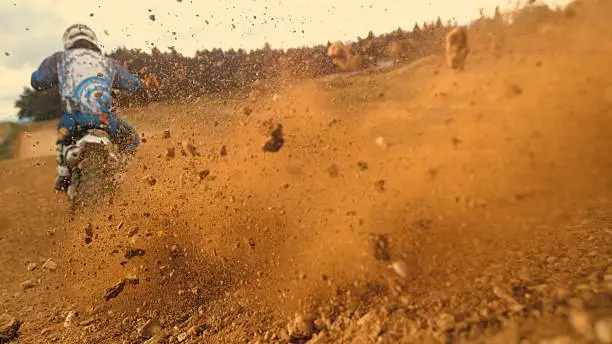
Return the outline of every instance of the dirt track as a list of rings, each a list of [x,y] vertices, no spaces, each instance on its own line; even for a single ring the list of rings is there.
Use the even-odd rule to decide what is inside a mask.
[[[26,126],[18,139],[19,147],[15,153],[15,159],[24,159],[51,156],[55,156],[55,146],[56,134],[55,123],[51,122],[45,122],[38,124],[31,124]]]
[[[612,13],[611,1],[586,1],[573,7],[572,14],[526,20],[492,38],[483,32],[472,33],[472,51],[464,73],[451,73],[440,55],[388,71],[299,82],[282,89],[276,102],[269,96],[254,103],[213,99],[190,104],[154,105],[127,113],[146,138],[116,200],[69,219],[64,199],[51,193],[55,158],[51,157],[0,162],[0,268],[0,309],[22,320],[19,343],[143,343],[137,331],[148,318],[160,320],[163,330],[158,342],[207,343],[262,342],[365,343],[483,342],[500,343],[589,343],[612,329],[612,257],[612,39],[612,25],[604,13]],[[262,152],[271,123],[282,123],[286,142],[278,153]],[[139,277],[139,284],[127,284],[118,297],[105,302],[106,289],[131,273]],[[198,148],[199,156],[181,155],[181,142],[190,141]],[[64,320],[71,309],[79,312],[77,326],[64,328]],[[57,271],[43,271],[40,263],[51,257],[58,264]],[[296,312],[314,321],[311,329],[306,322],[293,326]],[[143,248],[145,255],[126,259],[127,248]],[[503,42],[499,51],[491,51],[487,41]],[[30,278],[35,286],[23,291],[19,284]],[[85,242],[87,226],[94,232],[90,243]],[[165,157],[168,147],[176,148],[176,157]],[[39,263],[33,272],[25,268],[29,262]],[[246,105],[254,111],[247,117],[241,109]],[[170,130],[171,138],[163,139],[162,130]],[[152,187],[142,178],[156,179]]]
[[[26,159],[51,156],[55,156],[55,148],[56,132],[55,127],[56,123],[53,121],[42,122],[23,125],[15,125],[15,129],[19,128],[16,134],[15,139],[7,153],[8,156],[14,159]],[[0,123],[0,142],[2,142],[8,137],[10,129],[9,124]]]

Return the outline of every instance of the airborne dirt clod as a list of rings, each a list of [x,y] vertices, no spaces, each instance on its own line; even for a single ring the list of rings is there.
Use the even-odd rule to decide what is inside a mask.
[[[105,297],[104,297],[106,301],[108,301],[115,298],[120,295],[123,291],[125,287],[126,283],[126,279],[122,279],[114,285],[108,288],[106,291]]]
[[[271,132],[270,136],[271,136],[269,140],[265,142],[263,147],[263,151],[268,152],[277,152],[284,146],[284,141],[283,128],[281,124],[277,124],[275,129]]]
[[[612,341],[612,81],[612,1],[582,0],[572,6],[571,16],[562,11],[540,17],[537,12],[515,18],[513,26],[501,30],[485,27],[470,29],[470,54],[463,72],[449,70],[442,53],[410,63],[378,70],[291,81],[292,85],[252,99],[207,98],[121,110],[149,140],[140,147],[112,202],[70,218],[65,201],[49,191],[55,171],[54,155],[0,161],[0,312],[11,314],[10,331],[22,343],[411,343],[608,343]],[[71,310],[88,324],[64,329],[62,324]],[[40,266],[50,257],[57,263],[55,272],[24,268],[34,261]],[[178,150],[172,159],[163,155],[171,146]]]

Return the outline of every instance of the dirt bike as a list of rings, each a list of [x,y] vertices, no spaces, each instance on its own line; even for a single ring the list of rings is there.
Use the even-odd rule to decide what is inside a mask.
[[[87,203],[106,200],[111,201],[113,193],[120,179],[120,172],[127,162],[125,155],[119,154],[108,133],[101,129],[89,129],[80,134],[75,143],[64,148],[63,154],[67,167],[72,171],[71,182],[67,190],[71,211],[74,212],[77,206]]]

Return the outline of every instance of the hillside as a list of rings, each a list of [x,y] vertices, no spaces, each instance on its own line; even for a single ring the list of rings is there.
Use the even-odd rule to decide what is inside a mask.
[[[464,72],[450,72],[439,53],[390,68],[291,81],[254,99],[205,96],[123,110],[126,117],[138,127],[144,141],[115,199],[70,218],[65,199],[52,193],[56,158],[41,156],[0,162],[0,268],[0,314],[5,312],[21,321],[18,343],[583,343],[612,342],[612,153],[609,136],[612,129],[612,45],[611,1],[583,0],[563,12],[526,12],[505,29],[484,24],[470,31],[471,52]],[[278,153],[264,152],[262,147],[277,124],[282,124],[285,141]],[[114,299],[104,300],[108,290],[124,277],[130,279]],[[143,326],[149,321],[162,328],[152,339],[144,339]],[[199,154],[180,154],[184,141],[195,145]],[[166,149],[175,147],[176,155],[168,158]],[[41,267],[49,259],[58,266]]]

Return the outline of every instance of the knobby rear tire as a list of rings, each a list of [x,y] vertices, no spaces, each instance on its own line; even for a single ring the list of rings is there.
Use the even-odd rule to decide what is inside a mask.
[[[87,204],[94,204],[98,202],[110,201],[112,198],[118,183],[117,175],[122,172],[125,166],[112,160],[106,152],[97,151],[88,151],[83,160],[79,163],[79,167],[73,173],[71,179],[71,183],[68,189],[68,196],[70,207],[70,211],[73,215],[78,207],[83,207]]]

